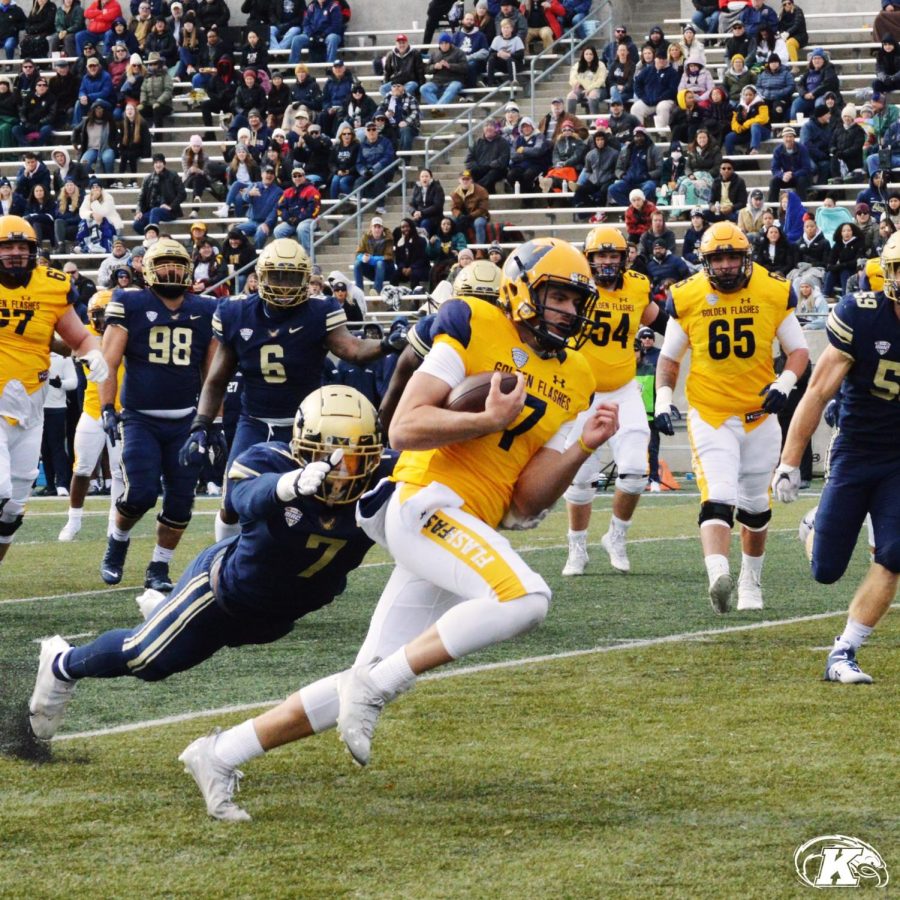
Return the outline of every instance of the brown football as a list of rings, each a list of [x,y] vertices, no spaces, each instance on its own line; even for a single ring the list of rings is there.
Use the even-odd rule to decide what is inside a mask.
[[[458,411],[471,412],[482,412],[485,408],[486,399],[490,391],[490,385],[493,372],[483,372],[466,377],[462,382],[452,389],[447,399],[446,408]],[[502,373],[500,388],[503,394],[511,393],[517,384],[517,375],[510,373]]]

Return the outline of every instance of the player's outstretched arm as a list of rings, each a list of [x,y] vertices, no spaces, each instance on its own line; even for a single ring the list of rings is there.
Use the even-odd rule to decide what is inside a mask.
[[[394,352],[400,352],[405,345],[405,332],[395,331],[380,340],[374,339],[359,339],[353,336],[346,326],[342,325],[328,332],[325,341],[328,350],[341,359],[345,361],[359,364],[379,359],[384,356]]]
[[[515,420],[524,407],[526,393],[523,375],[517,374],[517,386],[509,393],[503,394],[500,389],[501,373],[495,372],[483,412],[465,412],[443,408],[451,389],[449,384],[441,379],[420,370],[413,375],[402,395],[392,421],[389,434],[391,446],[398,450],[422,450],[433,449],[502,431]]]
[[[516,517],[526,519],[537,515],[555,503],[571,483],[575,475],[588,456],[618,431],[618,404],[598,404],[584,424],[581,439],[563,452],[547,447],[541,448],[530,460],[518,477],[510,508]]]
[[[398,357],[397,363],[379,407],[379,415],[384,431],[388,431],[400,398],[407,383],[421,364],[421,359],[411,346],[407,346]]]

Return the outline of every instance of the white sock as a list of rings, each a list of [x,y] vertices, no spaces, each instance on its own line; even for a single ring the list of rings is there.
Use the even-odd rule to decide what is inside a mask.
[[[728,557],[720,554],[710,554],[704,558],[710,585],[720,576],[724,574],[729,574],[729,564]]]
[[[117,526],[113,525],[109,532],[109,536],[118,541],[128,541],[130,535],[129,531],[119,529]]]
[[[107,489],[111,488],[112,479],[104,479],[104,487]]]
[[[614,515],[612,515],[610,521],[610,530],[619,531],[626,534],[631,525],[631,520],[626,521],[620,519]]]
[[[330,675],[300,689],[300,698],[309,723],[315,733],[320,733],[336,726],[339,709],[339,701],[337,689],[338,675]]]
[[[265,752],[260,743],[253,724],[253,720],[247,720],[239,725],[229,729],[219,735],[214,745],[215,756],[225,765],[232,768],[260,756]]]
[[[570,529],[568,532],[568,541],[570,545],[574,544],[584,546],[586,545],[588,532],[587,530],[581,531],[574,531]]]
[[[855,651],[859,650],[862,645],[868,637],[873,632],[873,627],[864,625],[848,617],[846,626],[840,638],[842,642],[847,644]]]
[[[747,572],[751,574],[758,584],[761,580],[761,575],[765,554],[757,557],[752,556],[742,553],[741,578]]]
[[[218,542],[236,536],[240,531],[240,525],[237,523],[232,524],[224,522],[219,515],[216,515],[214,523],[214,530],[216,542]]]
[[[152,555],[152,562],[163,562],[168,563],[172,560],[175,550],[164,548],[157,544],[154,548]]]
[[[382,693],[391,696],[406,690],[414,684],[416,677],[409,665],[404,646],[403,646],[374,667],[370,674],[372,680]]]
[[[68,520],[73,523],[81,524],[83,516],[83,508],[76,508],[70,507],[68,513]]]

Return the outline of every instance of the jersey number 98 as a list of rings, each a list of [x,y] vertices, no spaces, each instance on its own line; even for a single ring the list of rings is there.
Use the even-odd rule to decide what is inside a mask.
[[[191,352],[192,332],[191,328],[181,327],[156,326],[150,329],[148,341],[149,347],[148,362],[164,365],[172,364],[182,366],[189,366],[191,359]]]
[[[751,358],[755,352],[755,337],[752,331],[753,318],[736,318],[733,323],[733,332],[729,333],[730,322],[726,319],[716,319],[710,322],[708,339],[709,357],[715,360],[722,360],[727,358],[732,354],[738,358]]]

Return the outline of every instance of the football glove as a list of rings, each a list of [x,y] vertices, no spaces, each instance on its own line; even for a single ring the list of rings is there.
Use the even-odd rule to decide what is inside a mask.
[[[762,405],[763,411],[770,414],[776,414],[782,411],[787,404],[789,394],[797,383],[797,376],[792,372],[785,370],[775,381],[760,391],[759,395],[765,398]]]
[[[227,457],[228,449],[227,442],[221,424],[213,421],[210,417],[198,414],[192,423],[190,435],[179,452],[179,463],[183,466],[198,466],[208,459],[214,466]]]
[[[680,411],[673,405],[673,392],[671,387],[660,387],[657,391],[653,423],[657,430],[661,433],[670,436],[674,435],[674,427],[673,422],[682,419]]]
[[[823,414],[824,420],[828,426],[833,428],[836,427],[840,410],[841,400],[834,398],[826,404]]]
[[[381,346],[382,352],[386,355],[393,353],[401,353],[407,344],[407,328],[402,324],[394,323],[388,333],[381,339]]]
[[[101,414],[101,419],[102,427],[108,438],[113,447],[120,437],[120,432],[121,416],[115,409],[114,404],[107,404],[102,407]]]
[[[79,360],[83,363],[87,365],[88,369],[86,376],[87,380],[93,382],[97,383],[105,381],[109,376],[109,367],[102,353],[99,349],[91,349]]]
[[[289,503],[301,496],[312,496],[316,493],[328,475],[343,459],[344,452],[342,448],[335,449],[329,459],[308,463],[302,469],[289,471],[280,477],[276,487],[277,496],[285,503]]]
[[[800,472],[798,467],[782,463],[776,468],[771,486],[773,493],[780,502],[787,503],[794,502],[798,498],[800,483]]]
[[[54,376],[49,379],[49,385],[53,387],[58,389],[62,387],[62,380],[60,376]]]

